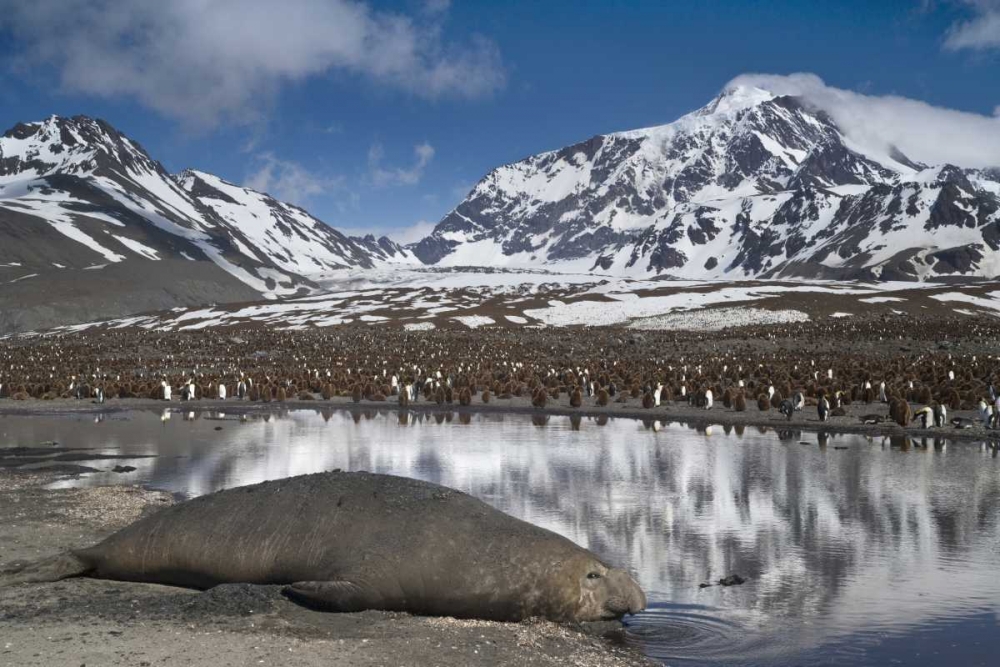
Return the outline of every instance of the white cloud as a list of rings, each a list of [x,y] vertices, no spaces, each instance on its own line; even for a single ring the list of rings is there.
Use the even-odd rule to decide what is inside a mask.
[[[386,235],[396,242],[405,245],[419,241],[429,235],[437,223],[421,220],[412,225],[405,227],[391,229],[387,231]]]
[[[1000,118],[1000,105],[999,105],[994,108],[994,117],[999,118]]]
[[[741,85],[758,86],[779,95],[797,95],[828,113],[848,137],[862,145],[876,147],[883,151],[894,145],[910,158],[930,165],[948,163],[971,168],[1000,166],[1000,118],[933,106],[924,102],[893,95],[879,96],[863,94],[828,86],[814,74],[799,73],[790,75],[747,74],[736,78],[727,85],[726,89]]]
[[[958,22],[951,26],[947,33],[944,46],[948,50],[970,49],[977,50],[1000,49],[1000,0],[963,0],[963,4],[968,5],[973,14],[971,18],[965,21]]]
[[[451,4],[451,0],[425,0],[423,4],[424,10],[430,14],[447,12],[450,8]]]
[[[334,177],[327,177],[316,175],[298,163],[280,159],[271,153],[264,153],[255,157],[260,167],[246,178],[244,183],[245,187],[269,194],[279,200],[302,206],[312,197],[327,194],[339,189],[343,184],[342,179]]]
[[[419,183],[427,166],[435,156],[435,150],[431,144],[425,142],[414,146],[415,159],[414,164],[408,168],[383,168],[382,163],[384,156],[384,150],[381,144],[375,143],[370,147],[368,157],[369,169],[372,183],[377,186],[394,185],[413,185]]]
[[[342,72],[429,99],[446,96],[477,97],[491,94],[505,85],[505,71],[496,45],[475,34],[460,44],[443,39],[443,4],[434,3],[438,11],[410,16],[373,9],[360,0],[103,0],[0,0],[0,28],[19,48],[10,64],[31,76],[47,65],[57,68],[63,90],[107,97],[128,96],[159,112],[197,126],[213,125],[224,118],[246,123],[259,119],[282,85],[330,72]]]

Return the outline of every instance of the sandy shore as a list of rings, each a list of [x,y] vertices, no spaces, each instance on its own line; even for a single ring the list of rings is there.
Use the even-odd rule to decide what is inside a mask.
[[[888,419],[888,404],[876,403],[871,404],[855,403],[845,407],[846,416],[830,417],[827,422],[820,422],[815,407],[807,406],[789,420],[775,409],[762,413],[752,401],[744,412],[738,412],[717,402],[710,410],[695,408],[684,402],[671,402],[649,409],[643,409],[640,399],[629,399],[621,403],[615,402],[603,407],[594,405],[593,398],[585,398],[581,408],[570,408],[568,396],[564,395],[558,399],[550,400],[544,409],[534,408],[527,397],[504,399],[493,398],[485,405],[477,395],[468,407],[456,403],[440,405],[420,399],[406,410],[436,413],[444,411],[461,415],[474,413],[529,415],[541,418],[550,415],[639,419],[644,421],[679,422],[696,426],[755,427],[816,432],[858,433],[876,437],[905,436],[916,438],[944,437],[965,440],[1000,440],[1000,432],[984,428],[976,411],[949,411],[948,418],[963,417],[975,421],[973,428],[958,429],[949,424],[942,428],[920,428],[919,421],[903,428]],[[237,413],[261,413],[295,409],[400,410],[395,396],[383,401],[362,401],[356,404],[349,397],[335,397],[330,400],[292,400],[266,403],[236,400],[160,401],[140,399],[112,399],[102,405],[69,399],[10,401],[0,401],[0,414],[25,415],[71,413],[115,412],[131,410],[216,410]],[[859,417],[872,414],[886,418],[883,424],[864,424]],[[920,404],[910,404],[914,411]]]
[[[283,599],[279,587],[229,585],[202,592],[163,586],[71,578],[61,582],[0,588],[0,666],[161,665],[212,665],[216,667],[256,664],[337,665],[560,665],[627,666],[652,664],[636,653],[597,635],[614,630],[608,624],[585,628],[568,627],[542,621],[513,624],[420,617],[391,613],[330,614],[306,610]],[[89,545],[144,514],[175,502],[169,494],[128,486],[62,490],[44,489],[56,475],[0,471],[0,564],[40,558],[68,548]]]

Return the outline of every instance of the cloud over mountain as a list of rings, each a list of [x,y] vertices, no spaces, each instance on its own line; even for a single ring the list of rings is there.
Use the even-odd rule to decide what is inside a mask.
[[[463,41],[446,40],[443,25],[445,6],[433,13],[421,12],[413,16],[376,10],[357,0],[172,0],[168,2],[145,2],[141,0],[0,0],[0,26],[21,49],[14,66],[33,72],[42,67],[54,67],[65,90],[107,97],[130,97],[159,112],[197,126],[211,126],[224,118],[247,122],[256,119],[282,85],[334,71],[363,79],[424,98],[485,96],[505,85],[505,70],[497,46],[483,37],[474,35]]]
[[[797,73],[791,75],[755,74],[741,75],[727,84],[726,90],[743,85],[758,86],[780,95],[800,96],[830,115],[848,138],[868,146],[879,145],[887,152],[894,146],[912,159],[929,164],[950,163],[966,167],[976,168],[1000,166],[1000,118],[933,106],[924,102],[893,95],[877,96],[831,87],[815,74]]]

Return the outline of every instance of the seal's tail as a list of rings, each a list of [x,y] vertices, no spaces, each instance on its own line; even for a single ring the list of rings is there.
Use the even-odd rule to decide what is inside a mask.
[[[25,564],[16,565],[8,569],[0,570],[0,588],[24,583],[31,583],[50,582],[85,574],[93,568],[69,550],[54,556]]]

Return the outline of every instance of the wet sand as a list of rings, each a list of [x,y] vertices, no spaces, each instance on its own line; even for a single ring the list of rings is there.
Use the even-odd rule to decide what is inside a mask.
[[[725,407],[718,400],[710,410],[694,407],[683,401],[668,402],[650,409],[643,408],[641,399],[629,398],[623,402],[615,401],[606,406],[596,406],[593,398],[585,398],[581,408],[570,407],[568,395],[564,395],[557,399],[551,399],[545,408],[534,408],[529,397],[516,397],[508,399],[491,398],[489,403],[483,403],[480,396],[474,397],[470,406],[461,406],[458,402],[439,404],[421,398],[404,409],[411,411],[434,412],[450,411],[461,415],[477,413],[530,415],[543,418],[547,415],[623,418],[647,421],[678,422],[699,426],[755,427],[816,432],[858,433],[874,437],[905,436],[916,438],[937,437],[975,441],[1000,439],[1000,431],[985,429],[976,411],[948,411],[948,420],[957,417],[973,419],[974,427],[959,429],[949,423],[941,428],[921,428],[919,421],[903,427],[889,420],[889,404],[875,402],[870,404],[854,403],[845,407],[846,416],[832,417],[820,423],[815,406],[806,406],[789,420],[776,409],[760,412],[755,401],[749,402],[746,411],[740,412]],[[112,399],[100,405],[84,400],[61,399],[49,400],[0,401],[0,415],[39,415],[69,413],[111,413],[132,410],[170,410],[197,411],[208,410],[250,414],[296,409],[402,410],[395,396],[383,401],[363,400],[356,404],[348,396],[323,400],[316,394],[316,400],[288,400],[281,402],[252,402],[241,400],[160,401],[141,399]],[[860,417],[873,414],[880,415],[886,420],[880,424],[864,424]],[[923,406],[912,402],[913,411]]]
[[[172,587],[81,578],[58,582],[0,588],[0,666],[157,665],[212,665],[216,667],[253,664],[342,665],[551,665],[636,666],[653,664],[641,656],[598,635],[614,631],[610,623],[581,629],[542,621],[503,623],[419,617],[395,613],[332,614],[307,610],[283,599],[277,586],[225,585],[203,592]],[[89,545],[143,515],[175,502],[169,494],[126,485],[84,489],[51,490],[43,488],[59,474],[0,471],[0,566],[42,557],[70,548]]]

